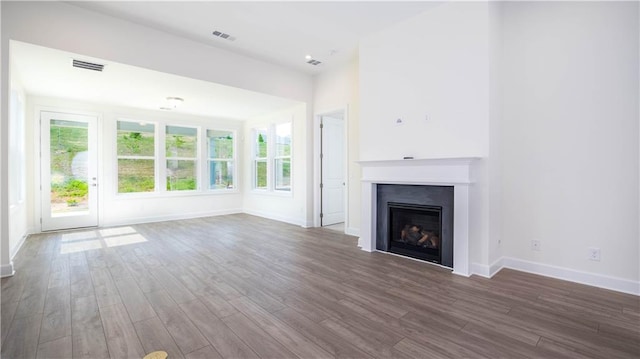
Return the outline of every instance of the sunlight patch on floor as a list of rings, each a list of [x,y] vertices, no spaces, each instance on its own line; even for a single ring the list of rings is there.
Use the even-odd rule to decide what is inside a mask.
[[[72,253],[105,248],[142,243],[148,241],[145,237],[137,232],[134,228],[128,226],[126,227],[118,227],[95,230],[89,230],[65,233],[61,235],[61,245],[60,254]]]

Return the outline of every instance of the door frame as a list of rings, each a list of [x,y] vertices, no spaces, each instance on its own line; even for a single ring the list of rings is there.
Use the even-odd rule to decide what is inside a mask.
[[[325,111],[320,111],[314,115],[314,158],[313,164],[314,168],[314,188],[313,192],[314,198],[314,214],[313,227],[320,227],[321,200],[322,201],[320,188],[321,178],[321,161],[320,156],[321,146],[320,125],[322,117],[338,113],[343,113],[343,119],[344,153],[343,170],[345,183],[344,198],[344,211],[345,215],[344,226],[345,234],[350,226],[348,207],[349,208],[349,155],[349,138],[348,134],[349,124],[349,105],[344,106],[336,109]]]
[[[31,122],[33,126],[33,161],[32,166],[34,175],[33,184],[33,193],[38,194],[33,196],[33,221],[35,229],[39,233],[43,233],[42,222],[42,196],[41,192],[42,184],[41,158],[42,156],[41,135],[42,131],[41,116],[42,112],[50,112],[74,115],[96,117],[96,132],[97,172],[97,176],[99,180],[103,177],[103,164],[102,147],[103,143],[102,136],[103,130],[102,126],[103,122],[101,114],[97,112],[85,111],[64,107],[35,105],[33,111],[33,118]],[[100,227],[102,208],[102,199],[104,198],[103,187],[99,182],[96,193],[97,197],[97,227]]]

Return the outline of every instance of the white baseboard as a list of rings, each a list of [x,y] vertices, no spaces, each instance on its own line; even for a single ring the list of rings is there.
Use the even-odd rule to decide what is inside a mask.
[[[261,217],[274,220],[304,227],[305,227],[306,221],[302,220],[303,219],[279,215],[267,212],[253,210],[249,210],[245,209],[245,210],[241,212],[247,214]]]
[[[478,263],[471,263],[471,271],[472,275],[476,275],[487,278],[491,278],[490,271],[490,266]]]
[[[486,265],[478,263],[471,263],[471,274],[479,275],[486,278],[490,278],[502,269],[504,265],[503,262],[503,256],[490,265]]]
[[[16,246],[10,250],[10,254],[11,262],[24,244],[27,238],[30,234],[30,232],[28,232],[24,234],[23,235]]]
[[[15,272],[13,264],[13,261],[10,261],[9,264],[7,264],[0,266],[0,278],[3,278],[12,276],[16,273]]]
[[[358,237],[360,236],[360,232],[358,228],[349,227],[345,229],[345,234]]]
[[[473,263],[472,266],[473,273],[485,277],[490,278],[503,268],[507,268],[539,275],[578,283],[616,291],[640,296],[640,282],[626,279],[582,271],[536,262],[529,261],[511,257],[501,257],[489,266]]]
[[[315,224],[313,220],[307,220],[306,222],[302,224],[302,227],[305,228],[314,228],[315,226]]]
[[[9,277],[14,275],[15,271],[14,267],[13,260],[19,251],[21,249],[30,233],[28,230],[27,232],[23,234],[18,242],[14,247],[10,249],[10,260],[9,264],[5,264],[0,266],[0,278]]]
[[[100,224],[101,227],[105,227],[125,225],[131,225],[145,223],[149,223],[166,221],[198,218],[216,216],[234,214],[243,213],[242,209],[232,209],[228,210],[219,210],[173,214],[160,216],[138,217],[117,220],[104,222]]]
[[[369,252],[374,252],[377,250],[366,245],[368,241],[363,238],[364,237],[359,237],[357,243],[357,247],[364,251]]]

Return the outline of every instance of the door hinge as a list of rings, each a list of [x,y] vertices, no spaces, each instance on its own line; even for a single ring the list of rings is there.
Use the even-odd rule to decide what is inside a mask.
[[[323,159],[323,155],[321,152],[320,157],[320,159]]]
[[[323,129],[323,123],[320,123],[320,128]]]
[[[320,218],[323,218],[324,214],[323,216],[323,213],[320,213]]]
[[[322,190],[323,186],[323,183],[320,183],[320,187]]]

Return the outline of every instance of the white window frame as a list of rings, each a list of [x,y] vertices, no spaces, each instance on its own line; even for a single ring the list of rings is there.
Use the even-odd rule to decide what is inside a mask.
[[[266,126],[257,126],[252,129],[252,190],[259,193],[267,193],[288,196],[293,196],[293,180],[294,132],[294,123],[292,119],[288,121],[281,121],[276,123],[272,123]],[[276,127],[287,123],[291,128],[291,141],[290,154],[287,156],[276,156]],[[277,159],[286,159],[290,159],[290,185],[289,189],[275,189],[276,178],[275,165]],[[267,169],[266,180],[267,178],[267,188],[257,188],[257,165],[258,161],[266,161]],[[258,134],[262,130],[266,131],[267,138],[267,157],[257,157],[258,153],[258,146],[257,144]]]
[[[198,191],[200,191],[202,187],[202,176],[200,175],[201,171],[201,148],[202,134],[201,127],[199,126],[184,124],[166,124],[163,126],[162,139],[162,149],[159,154],[161,158],[162,164],[161,188],[161,192],[170,193],[188,193]],[[166,145],[167,131],[169,127],[191,128],[196,130],[196,152],[195,157],[169,157],[166,155],[167,151]],[[168,168],[167,161],[174,160],[180,161],[183,160],[191,160],[195,161],[195,172],[196,188],[192,190],[167,190],[167,180]]]
[[[116,136],[115,150],[116,164],[115,178],[116,182],[115,191],[118,196],[145,195],[153,194],[158,192],[160,179],[158,170],[159,166],[159,161],[158,157],[160,137],[159,134],[159,128],[164,126],[156,122],[142,121],[125,118],[120,118],[116,120],[115,132]],[[122,156],[118,154],[118,147],[117,138],[118,124],[119,122],[142,123],[149,124],[154,126],[154,156]],[[150,159],[154,161],[154,190],[146,192],[119,192],[119,159],[137,159],[148,160]]]
[[[205,151],[206,161],[205,169],[206,175],[205,174],[206,182],[206,190],[213,192],[224,192],[237,191],[239,187],[239,181],[237,169],[237,154],[238,144],[237,131],[232,129],[215,128],[207,127],[203,132],[204,139],[203,143],[206,147]],[[208,131],[230,132],[232,134],[233,142],[233,155],[231,159],[215,158],[210,157],[209,148],[210,150]],[[233,188],[210,189],[211,184],[210,163],[212,162],[231,162],[233,167],[232,177],[233,175]]]
[[[271,140],[270,130],[269,126],[265,127],[257,127],[252,130],[252,187],[254,191],[266,192],[270,190],[271,186],[270,174],[271,172],[269,168],[270,164],[269,158],[269,154],[271,150],[270,140]],[[258,135],[263,130],[267,138],[267,150],[266,157],[258,157]],[[266,187],[258,187],[258,175],[257,166],[258,162],[266,162]]]
[[[273,191],[277,192],[286,193],[291,193],[293,185],[293,173],[291,170],[293,167],[293,121],[288,121],[275,124],[272,126],[273,140],[273,157],[272,161],[273,175],[271,176],[273,179]],[[288,125],[290,129],[290,150],[288,156],[277,155],[276,151],[277,149],[277,127],[281,125]],[[277,160],[282,160],[285,159],[289,159],[289,164],[290,168],[289,179],[290,184],[288,189],[282,189],[276,188],[277,182],[276,164]]]

